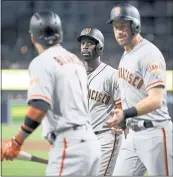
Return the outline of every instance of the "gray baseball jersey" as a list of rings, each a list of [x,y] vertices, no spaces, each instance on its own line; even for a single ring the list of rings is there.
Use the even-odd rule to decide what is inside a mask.
[[[138,45],[130,52],[123,55],[119,65],[119,73],[118,71],[119,79],[119,85],[121,92],[121,96],[123,109],[126,109],[136,105],[140,100],[145,98],[148,94],[147,91],[153,87],[155,87],[161,84],[164,88],[165,86],[166,77],[165,74],[166,74],[165,70],[166,68],[164,59],[160,51],[152,44],[149,41],[145,40]],[[158,121],[170,119],[168,112],[167,106],[166,93],[166,89],[164,89],[164,100],[163,104],[161,108],[151,112],[146,115],[139,116],[132,119],[143,120],[158,120]]]
[[[101,131],[107,129],[108,129],[105,122],[108,120],[110,113],[115,106],[115,102],[117,104],[121,102],[120,99],[120,94],[119,90],[118,85],[117,71],[113,68],[111,66],[104,64],[106,63],[101,62],[101,63],[93,72],[88,75],[88,90],[89,88],[88,95],[88,106],[90,115],[92,119],[91,122],[94,131]]]
[[[56,46],[51,48],[47,50],[42,54],[35,58],[31,63],[29,67],[29,72],[31,79],[31,83],[30,87],[28,91],[28,100],[33,99],[41,99],[47,102],[51,105],[51,111],[55,114],[50,117],[56,120],[56,130],[60,131],[64,129],[72,126],[73,124],[77,125],[81,125],[85,124],[89,121],[87,105],[87,77],[84,66],[78,64],[74,65],[70,64],[61,66],[55,59],[54,56],[69,55],[73,55],[66,50],[60,46]]]
[[[118,82],[117,74],[117,70],[106,64],[102,62],[100,64],[92,73],[88,74],[88,103],[89,111],[91,118],[91,123],[93,128],[95,132],[99,132],[97,135],[101,145],[101,151],[102,151],[100,163],[100,167],[97,175],[101,176],[105,176],[106,175],[111,176],[113,172],[114,165],[115,165],[118,153],[119,147],[121,141],[121,137],[119,137],[107,127],[105,122],[110,118],[110,113],[115,106],[115,104],[121,103],[120,102],[120,95],[117,80]]]
[[[54,115],[52,111],[50,110],[48,110],[47,114],[42,121],[42,135],[44,138],[48,138],[47,137],[50,132],[54,132],[56,130],[57,122],[55,118],[54,120]]]
[[[40,99],[50,103],[50,110],[47,115],[48,129],[55,130],[56,138],[50,153],[49,162],[46,172],[48,176],[65,175],[96,175],[96,171],[98,167],[101,152],[100,145],[89,123],[90,119],[88,114],[87,99],[87,75],[83,65],[76,56],[59,45],[48,49],[41,54],[32,61],[29,67],[29,73],[31,78],[31,82],[28,91],[28,101],[31,99]],[[69,63],[61,65],[56,61],[55,57],[67,59],[65,58],[74,57],[78,61],[75,64]],[[84,165],[75,165],[80,161]]]
[[[120,176],[143,176],[147,169],[149,176],[162,176],[173,175],[173,151],[172,147],[173,139],[172,140],[173,134],[172,123],[167,109],[165,81],[165,73],[166,68],[164,59],[161,53],[155,45],[145,39],[138,44],[129,52],[123,55],[119,65],[119,85],[121,92],[121,96],[123,109],[126,109],[136,105],[140,101],[148,96],[148,90],[154,87],[161,85],[164,89],[164,98],[163,105],[159,108],[145,115],[139,116],[132,118],[127,119],[129,129],[129,133],[126,139],[124,139],[118,156],[113,175]],[[143,125],[145,120],[153,122],[153,127],[149,128],[145,128]],[[142,129],[134,130],[134,124]]]

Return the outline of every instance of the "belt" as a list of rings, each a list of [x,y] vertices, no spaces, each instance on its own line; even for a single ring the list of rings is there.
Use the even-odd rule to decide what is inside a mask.
[[[131,128],[132,130],[136,132],[139,131],[149,128],[153,128],[154,126],[152,122],[153,121],[144,121],[142,125],[139,126],[138,122],[134,123],[127,123],[127,126]]]
[[[106,130],[95,131],[93,132],[97,135],[103,133],[107,131],[110,131],[110,129],[106,129]]]
[[[153,123],[151,122],[153,121],[144,121],[144,124],[143,124],[145,128],[150,128],[154,127]]]
[[[67,131],[75,131],[80,129],[81,128],[85,127],[87,130],[87,125],[83,124],[84,125],[74,125],[71,127],[67,128],[60,132],[57,131],[53,132],[49,132],[45,138],[46,139],[48,140],[50,144],[54,144],[53,143],[58,135]]]

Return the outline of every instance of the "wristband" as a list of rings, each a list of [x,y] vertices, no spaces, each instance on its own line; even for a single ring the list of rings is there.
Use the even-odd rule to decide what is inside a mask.
[[[135,107],[131,107],[131,108],[124,110],[123,111],[124,115],[124,119],[125,119],[137,116],[137,111]]]
[[[40,124],[40,123],[36,121],[31,119],[30,117],[26,116],[24,122],[24,123],[21,127],[22,130],[29,134],[31,134]]]
[[[22,144],[22,143],[18,141],[16,137],[13,137],[13,139],[20,147]]]

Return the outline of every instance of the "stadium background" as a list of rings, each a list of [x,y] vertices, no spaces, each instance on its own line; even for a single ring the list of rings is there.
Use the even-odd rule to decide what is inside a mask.
[[[69,1],[27,1],[2,1],[1,6],[1,57],[2,79],[1,107],[2,139],[4,141],[12,137],[19,127],[25,113],[26,105],[27,74],[27,69],[30,62],[37,54],[36,51],[30,41],[30,36],[28,32],[29,28],[29,20],[33,13],[45,9],[49,9],[55,11],[61,18],[64,31],[64,39],[63,46],[76,54],[80,57],[79,49],[79,45],[76,40],[82,29],[86,27],[95,27],[102,31],[105,37],[105,44],[104,55],[102,56],[102,60],[117,69],[123,49],[118,46],[114,38],[113,31],[111,25],[106,25],[106,22],[109,18],[110,11],[114,5],[120,2],[125,2],[136,6],[139,10],[141,15],[142,29],[142,35],[147,39],[155,44],[160,49],[164,56],[166,61],[168,73],[167,72],[168,96],[168,101],[169,113],[173,119],[172,105],[173,107],[172,79],[173,61],[173,48],[173,0],[168,0],[162,1],[156,0],[134,1]],[[5,162],[2,164],[1,175],[24,176],[28,175],[33,176],[40,175],[44,175],[45,165],[36,164],[36,163],[16,161],[14,162]],[[47,158],[49,146],[43,139],[41,135],[41,126],[27,141],[24,150]]]

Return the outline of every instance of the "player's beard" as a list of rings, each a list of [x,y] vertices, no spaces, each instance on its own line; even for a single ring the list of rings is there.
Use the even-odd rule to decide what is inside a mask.
[[[88,50],[86,51],[81,51],[81,55],[84,61],[87,61],[96,59],[98,56],[97,52],[93,52]]]
[[[131,36],[129,36],[123,41],[118,40],[120,39],[116,39],[119,45],[123,47],[124,47],[130,44],[132,40],[133,36],[129,35]]]

